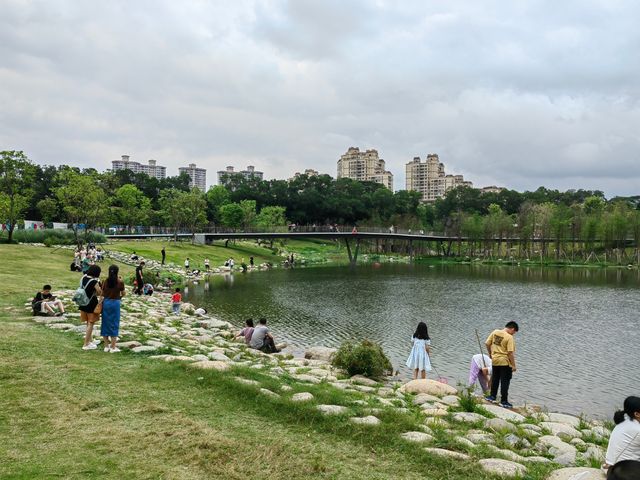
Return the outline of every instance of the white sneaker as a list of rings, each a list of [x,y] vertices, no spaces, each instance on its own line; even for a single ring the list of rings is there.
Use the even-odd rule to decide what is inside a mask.
[[[93,350],[97,349],[97,345],[96,345],[92,343],[85,345],[81,348],[84,350]]]
[[[115,347],[110,349],[110,353],[117,353],[121,351],[119,348]]]
[[[107,353],[110,351],[110,347],[108,346],[104,348],[104,352]]]
[[[91,343],[92,344],[96,345],[96,346],[100,344],[101,342],[101,340],[99,339],[94,339],[96,340],[92,340]]]

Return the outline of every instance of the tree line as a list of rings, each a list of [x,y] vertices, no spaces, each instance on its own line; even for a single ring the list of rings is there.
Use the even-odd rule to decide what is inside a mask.
[[[66,222],[73,226],[84,225],[89,229],[116,225],[128,229],[139,226],[160,226],[194,232],[208,225],[232,229],[267,228],[293,223],[307,225],[342,224],[364,226],[395,226],[400,228],[430,231],[469,239],[469,254],[499,254],[508,238],[520,238],[519,249],[533,249],[533,239],[548,239],[540,244],[543,255],[562,254],[562,242],[574,241],[573,250],[590,250],[597,241],[607,248],[623,248],[630,238],[637,246],[640,235],[640,196],[606,199],[602,190],[570,190],[563,192],[542,187],[534,191],[519,192],[506,189],[496,193],[460,186],[432,204],[421,204],[419,192],[401,190],[394,193],[377,183],[356,181],[346,178],[335,179],[327,175],[301,175],[289,180],[266,180],[238,175],[227,176],[224,185],[213,186],[206,192],[189,188],[189,177],[185,174],[160,180],[142,173],[135,174],[128,170],[109,172],[65,166],[41,166],[34,163],[21,151],[2,151],[0,155],[0,221],[9,225],[9,237],[20,220],[26,218],[51,222]]]

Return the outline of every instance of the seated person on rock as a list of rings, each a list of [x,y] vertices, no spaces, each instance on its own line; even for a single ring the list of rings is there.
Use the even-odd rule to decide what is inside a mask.
[[[608,469],[615,464],[628,460],[640,461],[640,397],[630,396],[625,399],[623,406],[623,410],[616,411],[613,418],[616,425],[611,433],[605,459],[604,469]]]
[[[32,306],[34,315],[53,315],[60,316],[65,314],[64,306],[61,300],[57,299],[51,293],[51,285],[44,285],[41,291],[37,293],[32,301]]]
[[[273,337],[269,332],[267,325],[267,320],[264,318],[260,318],[257,326],[254,330],[249,343],[250,347],[261,351],[265,353],[275,353],[279,352],[275,345]]]
[[[254,323],[252,319],[247,319],[245,323],[246,326],[237,334],[235,338],[243,338],[246,345],[250,345],[250,343],[254,330]]]

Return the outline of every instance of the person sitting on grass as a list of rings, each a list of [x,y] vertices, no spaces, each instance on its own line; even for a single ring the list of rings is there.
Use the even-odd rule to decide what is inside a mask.
[[[51,294],[51,286],[47,284],[43,286],[42,291],[37,293],[32,301],[32,306],[34,315],[54,315],[59,316],[64,315],[65,311],[62,301]]]
[[[249,345],[251,348],[259,350],[265,353],[277,353],[280,351],[276,348],[273,336],[269,332],[267,325],[267,320],[264,318],[260,318],[258,325],[254,330],[250,340]]]

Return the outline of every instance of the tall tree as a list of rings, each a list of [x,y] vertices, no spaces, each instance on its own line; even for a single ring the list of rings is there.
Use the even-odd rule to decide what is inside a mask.
[[[33,188],[33,184],[35,173],[35,167],[22,151],[2,151],[0,154],[0,220],[8,223],[8,240],[10,243],[13,239],[13,233],[18,220],[21,220],[23,214],[27,209],[34,194]]]
[[[115,218],[117,222],[129,228],[135,225],[140,225],[145,224],[151,211],[151,201],[135,186],[131,184],[126,184],[117,189],[115,193]]]

